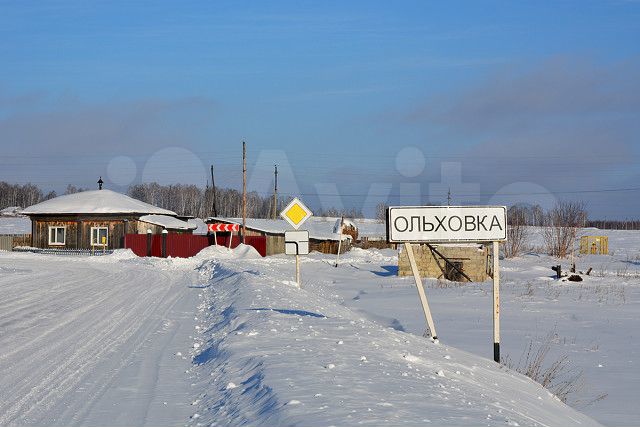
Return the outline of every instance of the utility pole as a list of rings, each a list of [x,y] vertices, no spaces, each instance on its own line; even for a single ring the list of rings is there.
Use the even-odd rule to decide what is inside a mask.
[[[451,192],[449,187],[447,198],[447,206],[451,206]]]
[[[217,218],[216,198],[216,190],[214,178],[214,168],[212,164],[211,166],[211,176],[213,199],[212,203],[213,205],[213,216]]]
[[[246,144],[244,140],[242,144],[243,148],[243,195],[242,214],[243,218],[242,229],[242,233],[241,240],[243,244],[245,240],[246,228]]]
[[[277,165],[278,164],[274,165],[275,169],[274,174],[275,179],[274,184],[274,190],[273,219],[275,220],[277,217],[277,193],[278,189],[277,184],[277,179],[278,173],[277,169]]]

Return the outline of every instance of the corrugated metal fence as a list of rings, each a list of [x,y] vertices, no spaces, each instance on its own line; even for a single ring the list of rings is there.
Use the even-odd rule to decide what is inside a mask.
[[[166,256],[186,258],[194,256],[199,252],[206,247],[214,244],[213,240],[213,236],[208,236],[184,234],[177,234],[167,233],[166,250]],[[125,237],[125,248],[129,248],[137,255],[142,257],[148,256],[149,252],[154,257],[162,257],[162,235],[155,235],[151,236],[151,248],[148,247],[148,239],[147,235],[141,234],[127,234]],[[261,256],[266,256],[266,238],[263,236],[248,236],[244,239],[246,244],[254,247]],[[217,235],[217,245],[229,247],[229,237],[224,235]],[[234,235],[231,241],[231,248],[237,247],[240,243],[240,238]]]

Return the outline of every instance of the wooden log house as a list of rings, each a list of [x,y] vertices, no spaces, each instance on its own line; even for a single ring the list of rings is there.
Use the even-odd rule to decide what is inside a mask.
[[[58,197],[26,208],[22,214],[29,216],[32,222],[31,246],[38,248],[77,249],[90,249],[94,248],[119,249],[124,247],[124,235],[129,234],[143,234],[150,230],[154,234],[160,234],[164,230],[174,233],[192,233],[195,226],[179,219],[175,212],[154,206],[113,191],[100,189],[95,191],[86,191]]]

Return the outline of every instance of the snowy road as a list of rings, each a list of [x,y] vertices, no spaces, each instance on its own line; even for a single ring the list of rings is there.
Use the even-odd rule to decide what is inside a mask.
[[[190,345],[189,337],[194,327],[193,309],[197,302],[197,289],[188,287],[198,279],[193,269],[163,269],[156,264],[112,259],[61,258],[23,254],[1,254],[0,259],[0,374],[0,425],[14,424],[23,425],[156,425],[183,424],[190,414],[190,358],[175,356]]]

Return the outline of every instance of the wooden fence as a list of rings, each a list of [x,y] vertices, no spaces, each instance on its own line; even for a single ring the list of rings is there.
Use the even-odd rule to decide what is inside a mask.
[[[14,247],[21,246],[29,246],[31,243],[31,234],[12,234],[8,235],[0,235],[0,250],[5,251],[12,251]]]

